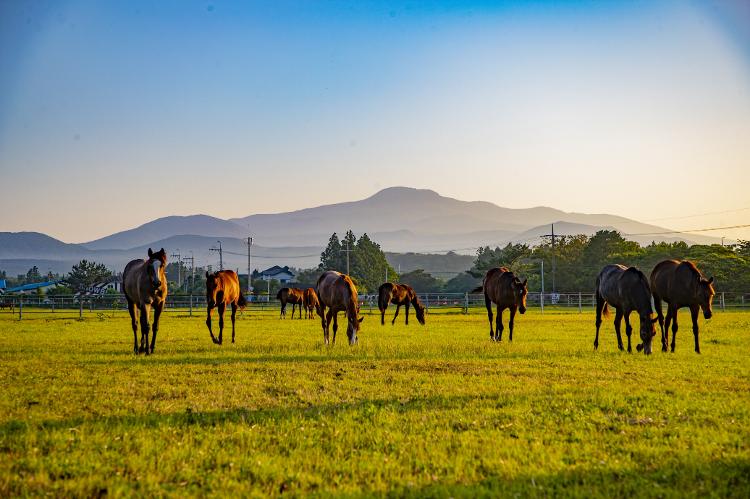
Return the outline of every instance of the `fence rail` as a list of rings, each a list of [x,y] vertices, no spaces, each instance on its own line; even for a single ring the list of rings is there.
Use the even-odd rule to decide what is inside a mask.
[[[31,295],[0,295],[0,317],[10,315],[22,319],[25,314],[44,313],[55,313],[82,318],[88,314],[110,312],[126,312],[126,301],[123,294],[108,294],[100,296],[79,298],[71,295],[43,296]],[[593,292],[547,293],[532,292],[527,295],[527,307],[538,308],[543,312],[545,308],[564,309],[577,309],[580,313],[585,309],[595,309],[595,297]],[[422,293],[417,296],[427,309],[453,309],[468,313],[471,309],[484,308],[484,296],[480,294],[458,293]],[[200,314],[206,307],[205,295],[168,295],[165,309],[165,313],[175,313]],[[714,300],[714,309],[744,308],[750,305],[750,293],[721,292],[717,294]],[[262,296],[250,296],[249,301],[250,313],[254,310],[279,310],[280,304],[274,297]],[[373,312],[377,310],[377,295],[360,295],[361,310]]]

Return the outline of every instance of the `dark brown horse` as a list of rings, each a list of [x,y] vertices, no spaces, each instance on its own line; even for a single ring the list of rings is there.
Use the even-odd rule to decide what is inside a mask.
[[[276,297],[281,303],[280,318],[285,318],[286,314],[286,306],[289,302],[293,305],[292,316],[292,320],[294,317],[295,307],[299,305],[299,318],[302,319],[302,310],[304,306],[304,291],[298,288],[288,288],[286,287],[279,290]]]
[[[405,306],[405,324],[408,325],[410,305],[414,306],[417,319],[421,325],[425,325],[425,309],[418,299],[417,295],[412,287],[404,284],[396,284],[388,282],[383,284],[379,287],[378,306],[381,313],[381,325],[384,325],[384,315],[389,303],[395,304],[397,308],[391,324],[393,325],[399,312],[401,305]]]
[[[315,312],[319,305],[319,301],[316,293],[314,288],[310,287],[305,290],[303,298],[304,300],[304,307],[306,311],[306,318],[313,319],[315,314]]]
[[[712,315],[712,301],[715,294],[713,286],[713,277],[705,279],[702,274],[692,262],[688,261],[665,260],[656,265],[651,274],[650,279],[651,289],[662,335],[662,351],[667,352],[668,334],[671,320],[672,334],[671,352],[675,351],[675,341],[678,328],[677,319],[677,312],[679,308],[690,307],[696,353],[700,353],[699,340],[698,313],[702,308],[705,319],[710,319]],[[666,324],[665,324],[661,301],[667,302]]]
[[[166,251],[162,248],[157,253],[148,248],[148,259],[131,261],[126,266],[123,272],[123,290],[126,298],[134,336],[134,354],[142,352],[147,354],[153,353],[159,325],[159,321],[168,292],[165,270],[167,261]],[[149,317],[151,306],[154,310],[154,316],[152,329],[153,333],[150,345],[148,340],[149,332]],[[140,315],[141,335],[141,341],[139,347],[137,333],[137,319]]]
[[[246,299],[242,293],[237,274],[231,270],[223,270],[212,273],[206,272],[207,321],[206,322],[212,341],[216,344],[221,345],[223,340],[224,314],[227,305],[231,305],[232,339],[233,344],[235,341],[235,322],[236,312],[238,308],[244,308],[247,303]],[[218,339],[213,335],[212,328],[211,317],[213,308],[217,308],[219,317],[219,327],[220,329]]]
[[[316,290],[319,300],[317,312],[321,319],[325,344],[329,345],[329,327],[333,318],[333,343],[335,344],[337,328],[337,316],[340,311],[345,312],[348,320],[347,334],[350,346],[357,343],[357,335],[363,318],[358,318],[359,306],[357,290],[350,277],[335,271],[326,271],[319,278],[316,285]]]
[[[473,290],[472,293],[484,292],[485,303],[487,310],[490,327],[490,338],[494,341],[501,341],[504,328],[502,321],[502,313],[507,307],[509,310],[509,341],[513,340],[514,318],[517,311],[524,315],[526,308],[526,297],[528,293],[527,284],[527,279],[522,281],[511,271],[504,267],[488,269],[481,286]],[[496,331],[493,331],[493,322],[492,303],[497,304]]]
[[[628,342],[628,352],[632,352],[631,343],[632,326],[629,319],[631,312],[636,311],[640,319],[640,335],[642,343],[637,346],[638,351],[643,350],[645,354],[651,354],[652,339],[655,334],[655,323],[657,319],[652,317],[651,294],[649,284],[644,273],[634,267],[626,267],[622,265],[614,264],[605,266],[599,274],[596,280],[596,335],[593,348],[598,349],[599,332],[602,321],[602,315],[608,317],[608,304],[613,306],[616,310],[614,322],[619,349],[624,350],[621,334],[621,320],[625,319]]]

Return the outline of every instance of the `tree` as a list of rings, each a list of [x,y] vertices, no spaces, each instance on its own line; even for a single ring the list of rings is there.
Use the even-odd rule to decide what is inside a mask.
[[[102,264],[83,259],[77,264],[73,266],[66,280],[70,287],[76,292],[83,292],[89,287],[97,282],[101,282],[111,277],[112,273]]]
[[[525,244],[515,244],[509,243],[503,248],[497,247],[493,250],[488,247],[480,247],[477,251],[477,256],[473,266],[468,272],[476,277],[483,277],[490,268],[504,266],[514,270],[516,265],[520,264],[520,260],[531,255],[531,248]]]
[[[407,284],[413,288],[418,293],[437,293],[442,291],[443,287],[443,282],[421,269],[418,269],[401,275],[399,279],[400,283]]]
[[[468,272],[463,272],[448,280],[444,286],[443,291],[447,293],[459,293],[470,292],[482,283],[482,278],[475,277]]]
[[[29,284],[33,283],[42,282],[42,277],[37,266],[34,266],[28,270],[25,277],[25,284]]]
[[[396,271],[388,264],[384,251],[381,250],[380,245],[371,240],[365,232],[359,239],[356,244],[350,258],[351,274],[356,281],[359,291],[363,293],[374,293],[378,288],[385,281],[387,272],[389,278],[397,279]]]
[[[321,254],[321,260],[318,268],[322,271],[332,270],[343,271],[345,270],[345,260],[344,262],[344,266],[341,265],[342,261],[341,243],[335,231],[330,238],[327,246]]]

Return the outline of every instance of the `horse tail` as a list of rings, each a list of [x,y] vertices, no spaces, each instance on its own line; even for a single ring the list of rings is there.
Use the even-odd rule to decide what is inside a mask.
[[[244,309],[248,303],[246,298],[243,294],[241,290],[240,289],[239,294],[237,301],[237,305],[242,309]]]
[[[610,314],[609,311],[608,303],[606,301],[602,309],[602,316],[606,318],[608,318]]]
[[[481,285],[479,286],[471,291],[470,290],[470,294],[476,294],[481,293],[485,290],[484,289],[483,285]]]
[[[276,299],[281,300],[282,300],[282,291],[286,288],[282,288],[277,292]]]
[[[381,312],[386,309],[390,300],[391,296],[391,291],[393,286],[389,283],[384,283],[379,287],[378,294],[378,307]]]

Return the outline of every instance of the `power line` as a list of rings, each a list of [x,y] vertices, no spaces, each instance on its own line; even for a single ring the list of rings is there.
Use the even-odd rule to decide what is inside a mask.
[[[620,235],[627,236],[638,236],[659,235],[678,234],[682,234],[700,232],[704,232],[718,230],[724,230],[746,228],[750,227],[750,224],[743,224],[741,225],[719,227],[704,228],[696,229],[684,230],[666,231],[662,232],[642,233],[623,233]]]
[[[690,215],[670,217],[658,218],[654,219],[644,220],[646,222],[650,222],[668,220],[673,220],[693,218],[704,216],[715,215],[721,214],[734,213],[742,211],[750,210],[750,207],[736,209],[720,211],[710,212],[703,213]]]

